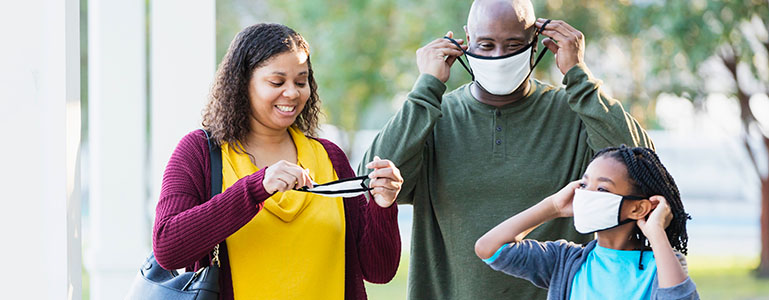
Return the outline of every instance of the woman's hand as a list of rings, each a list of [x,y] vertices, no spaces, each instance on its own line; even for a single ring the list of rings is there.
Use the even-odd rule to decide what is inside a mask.
[[[551,202],[556,213],[557,217],[569,217],[573,216],[573,205],[572,205],[575,192],[574,191],[578,188],[580,184],[580,180],[576,180],[571,182],[565,186],[560,190],[554,194],[549,197],[550,201]]]
[[[312,186],[312,181],[307,171],[303,169],[298,165],[282,160],[270,166],[266,170],[262,184],[263,184],[265,191],[271,194],[278,192],[285,192],[297,188],[307,186]]]
[[[369,187],[373,188],[371,191],[375,201],[380,207],[386,208],[391,206],[394,202],[401,188],[403,181],[403,179],[398,168],[389,160],[382,160],[377,156],[375,156],[373,161],[370,162],[365,166],[370,169],[375,169],[369,175],[370,180]]]
[[[665,228],[669,225],[672,220],[672,212],[666,200],[663,196],[656,195],[649,198],[649,200],[654,208],[649,215],[647,219],[641,219],[637,220],[637,225],[642,231],[645,236],[651,240],[652,239],[660,235],[665,235]]]

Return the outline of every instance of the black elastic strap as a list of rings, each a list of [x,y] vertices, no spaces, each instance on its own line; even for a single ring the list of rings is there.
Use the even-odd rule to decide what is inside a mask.
[[[474,82],[474,75],[472,71],[465,63],[461,58],[461,56],[457,57],[456,60],[460,62],[460,63],[467,71],[471,76],[471,77]],[[459,43],[455,40],[447,36],[444,36],[444,38],[448,40],[457,46],[461,52],[466,53]]]
[[[333,191],[312,191],[304,187],[297,190],[297,191],[313,193],[318,194],[329,194],[327,195],[340,194],[351,193],[364,192],[368,191],[373,190],[373,188],[367,187],[358,188],[354,189],[339,190]]]
[[[531,68],[529,74],[526,76],[529,77],[533,71],[536,65],[542,60],[544,56],[548,51],[546,45],[544,50],[540,52]],[[537,37],[542,34],[542,33],[547,25],[551,22],[551,19],[547,19],[543,24],[537,31],[536,33],[536,37]]]
[[[536,35],[540,35],[544,30],[547,25],[552,21],[551,19],[547,19],[543,24],[542,27],[538,28]]]

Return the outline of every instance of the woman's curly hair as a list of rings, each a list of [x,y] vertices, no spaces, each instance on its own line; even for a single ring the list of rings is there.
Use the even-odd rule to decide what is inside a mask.
[[[314,136],[318,127],[320,108],[320,102],[317,92],[317,84],[313,76],[313,72],[309,57],[309,46],[303,37],[287,26],[279,24],[269,24],[263,23],[250,26],[242,30],[232,41],[227,52],[218,68],[215,81],[210,94],[209,100],[203,112],[202,127],[209,132],[217,144],[227,143],[237,145],[243,142],[250,130],[251,108],[248,91],[249,84],[254,70],[262,66],[275,56],[290,51],[303,51],[307,54],[308,76],[308,82],[310,89],[310,95],[303,110],[297,117],[293,125],[307,135]]]

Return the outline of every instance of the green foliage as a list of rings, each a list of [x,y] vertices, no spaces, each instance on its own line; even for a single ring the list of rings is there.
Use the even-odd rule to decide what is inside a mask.
[[[388,105],[400,91],[408,91],[418,75],[415,65],[414,51],[430,40],[443,36],[447,30],[461,31],[469,3],[446,4],[439,1],[395,1],[385,0],[363,1],[332,1],[272,0],[268,2],[273,10],[281,12],[282,22],[295,29],[306,37],[311,45],[313,62],[329,122],[350,129],[363,127],[376,128],[382,125],[391,112]],[[378,118],[373,124],[362,121]],[[385,114],[380,113],[382,109],[387,110]]]
[[[433,39],[442,37],[449,29],[464,37],[463,28],[470,2],[416,1],[397,0],[343,1],[269,0],[262,3],[252,3],[236,0],[218,1],[217,33],[218,57],[222,57],[230,40],[241,28],[251,24],[239,24],[238,19],[252,18],[254,22],[279,22],[293,28],[307,39],[311,47],[311,56],[327,122],[349,130],[361,128],[380,128],[395,110],[392,104],[398,94],[409,90],[418,75],[414,54],[417,49]],[[455,87],[470,80],[463,70],[455,70],[448,87]]]
[[[692,81],[687,78],[696,77],[701,65],[709,58],[720,55],[725,46],[733,48],[739,61],[752,62],[755,54],[748,44],[745,34],[741,31],[741,26],[754,16],[759,17],[765,26],[769,23],[769,2],[763,0],[719,1],[669,1],[639,9],[650,21],[651,27],[643,33],[648,42],[649,59],[653,66],[651,71],[653,75],[670,77],[670,86],[660,87],[660,92],[688,93],[692,95],[702,97],[706,92],[701,80]]]

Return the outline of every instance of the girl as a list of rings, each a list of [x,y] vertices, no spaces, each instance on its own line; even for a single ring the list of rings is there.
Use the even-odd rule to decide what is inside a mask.
[[[600,150],[587,168],[582,179],[572,182],[558,192],[530,208],[506,220],[482,236],[475,245],[476,254],[493,269],[528,280],[539,287],[548,289],[548,299],[699,299],[695,286],[682,267],[683,258],[674,249],[686,255],[688,238],[685,225],[690,216],[685,212],[674,180],[651,149],[638,147],[623,147]],[[573,216],[576,229],[582,234],[595,233],[596,239],[583,246],[562,240],[545,242],[523,239],[526,235],[542,223],[555,218]]]

